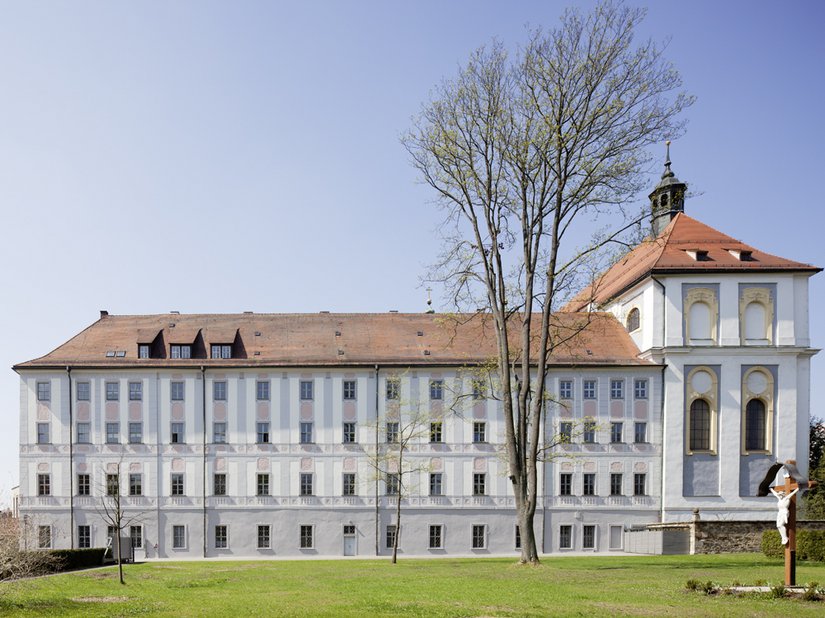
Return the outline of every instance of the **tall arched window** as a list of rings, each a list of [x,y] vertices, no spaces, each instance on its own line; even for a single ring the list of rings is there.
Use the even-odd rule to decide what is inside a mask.
[[[695,302],[690,305],[689,314],[689,338],[693,340],[706,340],[712,338],[711,331],[711,310],[708,304],[704,302]]]
[[[691,451],[703,451],[710,450],[711,446],[711,411],[708,402],[703,399],[696,399],[691,403],[690,410],[690,425],[689,430],[690,434],[689,447]]]
[[[759,399],[751,399],[747,404],[745,412],[745,448],[749,451],[761,451],[766,450],[766,410],[764,402]]]
[[[761,340],[768,339],[768,335],[766,325],[767,323],[765,306],[759,302],[751,302],[746,306],[744,314],[745,326],[745,340]]]
[[[629,313],[627,317],[626,326],[628,332],[632,332],[640,328],[640,312],[638,308],[633,308]]]

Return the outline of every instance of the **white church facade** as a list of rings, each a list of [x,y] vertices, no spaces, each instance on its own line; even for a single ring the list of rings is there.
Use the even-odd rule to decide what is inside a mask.
[[[501,449],[504,434],[501,404],[478,371],[494,354],[494,341],[484,314],[460,323],[434,314],[274,314],[114,316],[102,311],[100,319],[46,356],[14,366],[20,377],[20,512],[37,547],[102,547],[109,532],[100,512],[108,493],[118,493],[137,555],[155,558],[314,555],[383,555],[391,552],[397,499],[403,500],[399,550],[408,555],[515,554],[519,541],[512,494]],[[674,177],[668,160],[662,181],[653,192],[654,237],[633,250],[558,314],[561,326],[591,312],[592,322],[570,349],[553,355],[547,384],[556,401],[548,405],[545,436],[569,435],[558,456],[542,465],[535,531],[542,553],[623,550],[623,531],[630,527],[689,520],[697,508],[703,519],[767,520],[773,517],[775,502],[755,497],[757,485],[775,459],[807,461],[811,345],[808,330],[808,278],[820,269],[767,254],[689,218],[683,211],[685,185]],[[386,459],[411,430],[400,470]]]

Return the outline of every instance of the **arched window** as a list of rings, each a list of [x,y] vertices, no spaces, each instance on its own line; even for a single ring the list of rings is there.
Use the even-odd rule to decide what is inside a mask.
[[[632,332],[640,328],[640,312],[638,308],[633,308],[629,313],[627,317],[626,323],[626,327],[628,332]]]
[[[745,412],[745,448],[749,451],[759,451],[766,450],[766,410],[764,402],[759,399],[751,399],[747,404]]]
[[[751,302],[746,307],[744,312],[745,326],[745,340],[760,340],[767,339],[766,318],[766,307],[760,302]]]
[[[703,399],[696,399],[691,404],[690,408],[689,447],[691,451],[706,451],[711,449],[711,411],[708,402]]]
[[[689,314],[689,325],[690,331],[688,335],[690,339],[703,340],[711,339],[711,310],[708,304],[704,302],[695,302],[690,305]]]

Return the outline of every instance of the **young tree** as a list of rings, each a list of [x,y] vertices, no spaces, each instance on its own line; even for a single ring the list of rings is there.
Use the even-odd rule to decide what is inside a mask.
[[[526,46],[510,61],[499,43],[476,51],[455,79],[442,82],[403,141],[424,182],[433,188],[447,215],[443,253],[431,276],[442,283],[459,309],[484,307],[481,319],[491,320],[497,343],[496,367],[503,402],[509,475],[513,486],[522,540],[521,562],[537,563],[539,559],[532,523],[537,504],[537,463],[542,445],[541,425],[548,365],[553,352],[592,324],[590,318],[553,314],[576,280],[599,251],[634,226],[629,219],[612,231],[596,232],[591,243],[577,250],[570,246],[576,228],[584,224],[584,217],[606,211],[624,214],[624,208],[644,185],[648,146],[680,133],[682,125],[677,116],[692,100],[679,90],[681,78],[652,41],[634,44],[634,32],[645,12],[607,0],[587,16],[568,9],[557,29],[533,31]]]
[[[821,418],[811,417],[810,422],[809,445],[809,478],[816,480],[819,484],[804,494],[804,511],[806,519],[825,519],[825,455],[825,423]]]
[[[115,534],[113,552],[114,550],[118,568],[119,580],[121,584],[125,585],[121,552],[121,539],[124,531],[141,519],[141,512],[126,511],[123,496],[121,471],[123,460],[116,463],[111,463],[106,466],[103,477],[105,481],[101,489],[101,497],[97,512],[106,524],[109,530],[114,530]]]
[[[21,530],[21,519],[12,517],[10,513],[4,511],[0,516],[0,580],[17,579],[35,576],[52,571],[58,565],[58,561],[52,552],[28,548],[27,530]],[[22,521],[24,528],[30,524],[29,515]],[[37,543],[33,542],[31,547],[37,547]]]

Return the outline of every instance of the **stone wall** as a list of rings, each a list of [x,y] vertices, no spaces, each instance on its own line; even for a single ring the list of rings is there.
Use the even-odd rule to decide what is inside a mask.
[[[693,522],[694,532],[694,541],[693,554],[711,554],[733,552],[761,552],[762,533],[768,530],[775,530],[775,521],[702,521]],[[825,521],[806,521],[797,523],[797,530],[805,529],[814,530],[825,530]]]

